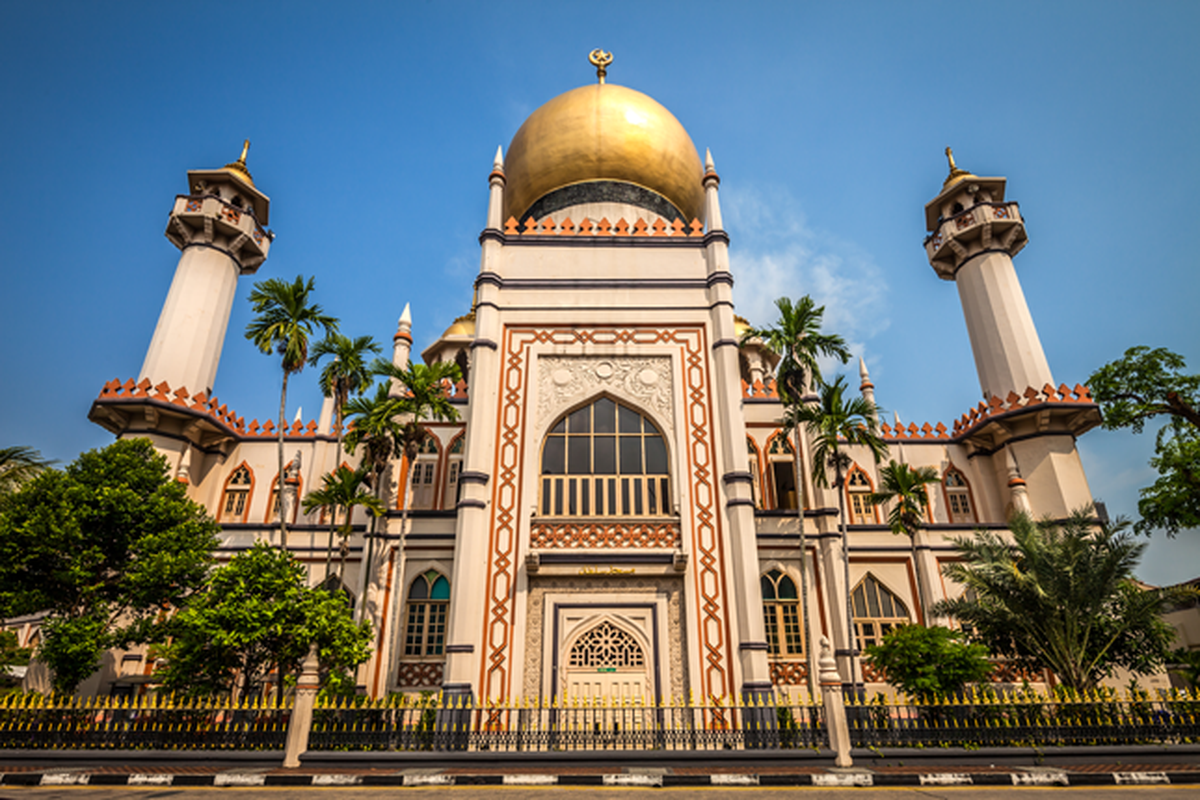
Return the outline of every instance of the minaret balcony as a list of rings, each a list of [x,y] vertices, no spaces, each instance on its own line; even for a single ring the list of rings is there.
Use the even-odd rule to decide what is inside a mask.
[[[940,221],[936,230],[925,239],[924,243],[930,263],[942,279],[953,280],[959,266],[970,257],[984,251],[1003,250],[1013,257],[1027,242],[1023,220],[1017,202],[982,202]]]
[[[201,242],[227,250],[240,264],[243,272],[253,272],[267,257],[273,235],[259,224],[252,210],[236,206],[215,195],[203,194],[199,195],[177,195],[165,235],[181,250],[190,244]]]

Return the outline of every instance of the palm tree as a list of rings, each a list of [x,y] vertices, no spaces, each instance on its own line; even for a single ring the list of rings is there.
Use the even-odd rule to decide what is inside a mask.
[[[310,303],[309,296],[313,291],[314,279],[297,276],[293,283],[273,278],[255,284],[249,298],[256,316],[246,328],[245,335],[263,353],[280,355],[283,374],[279,420],[278,443],[278,477],[277,494],[280,516],[281,546],[287,549],[287,529],[284,498],[284,436],[286,428],[286,401],[289,376],[302,370],[307,362],[309,338],[317,327],[323,328],[326,334],[336,331],[338,323],[336,319],[325,314],[318,304]]]
[[[937,471],[931,467],[914,468],[908,464],[892,460],[880,470],[881,490],[868,496],[872,504],[882,504],[895,501],[888,515],[888,524],[894,534],[909,536],[914,573],[917,581],[918,598],[927,615],[930,611],[930,597],[924,584],[917,561],[916,534],[921,528],[929,506],[928,485],[941,483]]]
[[[750,328],[743,334],[740,344],[744,345],[752,339],[758,339],[770,350],[780,356],[777,368],[776,388],[786,409],[797,409],[803,402],[806,387],[823,382],[817,357],[835,357],[845,364],[850,355],[841,336],[821,333],[824,306],[818,307],[807,294],[793,304],[789,298],[781,297],[775,302],[781,316],[774,326],[765,328]],[[796,502],[796,509],[800,539],[801,569],[801,588],[805,649],[808,659],[808,678],[810,697],[816,697],[816,661],[812,646],[808,586],[807,543],[802,514],[803,502]],[[801,433],[798,425],[784,430],[785,437],[791,431],[795,432],[794,466],[797,497],[802,496]]]
[[[943,574],[968,589],[960,598],[938,602],[934,611],[974,626],[976,635],[994,654],[1018,658],[1033,668],[1053,670],[1062,686],[1075,691],[1092,690],[1118,666],[1140,675],[1156,671],[1169,660],[1174,631],[1160,616],[1171,607],[1196,598],[1197,590],[1183,585],[1154,590],[1137,583],[1133,575],[1146,546],[1131,535],[1127,519],[1105,524],[1094,519],[1091,508],[1083,508],[1062,521],[1044,520],[1038,523],[1024,513],[1014,514],[1008,525],[1011,537],[983,529],[953,541],[963,560],[943,566]]]
[[[828,486],[828,468],[833,467],[836,477],[834,488],[838,491],[839,507],[839,526],[843,549],[844,578],[846,595],[848,646],[851,652],[852,676],[855,641],[849,570],[849,555],[846,525],[846,496],[843,488],[846,468],[850,461],[842,446],[865,446],[877,464],[886,454],[887,448],[879,433],[877,410],[875,404],[860,396],[847,399],[845,377],[839,375],[835,380],[820,387],[818,402],[788,408],[785,414],[785,427],[790,429],[806,424],[812,439],[812,481],[819,486]]]
[[[370,469],[371,485],[378,500],[383,505],[384,480],[383,476],[392,458],[401,451],[399,443],[402,431],[398,418],[403,410],[399,397],[391,396],[388,384],[378,385],[373,396],[360,396],[352,398],[344,405],[344,412],[348,429],[344,444],[346,452],[353,454],[361,444],[364,449],[362,464]],[[376,517],[372,516],[367,539],[367,551],[363,569],[364,579],[370,581],[374,551],[376,524]],[[360,620],[364,602],[355,607]]]
[[[21,485],[35,477],[56,462],[43,459],[39,451],[25,446],[0,447],[0,498],[19,490]]]
[[[314,368],[327,354],[333,358],[320,371],[319,383],[324,396],[334,399],[336,449],[337,457],[340,462],[343,445],[344,431],[343,417],[345,405],[352,394],[357,395],[369,389],[374,379],[366,363],[367,353],[379,354],[380,345],[370,336],[351,337],[332,331],[313,347],[310,354]],[[331,517],[330,550],[327,554],[326,575],[328,575],[332,549],[335,520]]]
[[[343,465],[332,472],[324,475],[322,488],[311,492],[304,498],[303,506],[306,514],[318,508],[326,508],[331,515],[331,526],[325,573],[325,580],[330,575],[334,533],[339,532],[341,537],[341,561],[338,574],[339,581],[343,580],[348,538],[352,531],[353,508],[360,506],[376,517],[385,513],[385,508],[375,496],[363,487],[370,468],[367,464],[355,470]],[[338,528],[337,523],[337,513],[339,509],[344,511],[343,524]]]

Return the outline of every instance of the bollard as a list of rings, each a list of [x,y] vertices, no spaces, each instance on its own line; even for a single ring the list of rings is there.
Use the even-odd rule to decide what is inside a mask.
[[[850,740],[842,689],[842,677],[838,671],[828,637],[822,636],[820,641],[819,680],[830,747],[835,753],[835,764],[839,767],[851,767],[853,762],[850,753]]]
[[[300,755],[307,750],[312,723],[315,700],[319,687],[319,663],[316,645],[313,645],[303,663],[296,687],[294,704],[288,727],[285,757],[282,767],[295,768],[300,766]]]

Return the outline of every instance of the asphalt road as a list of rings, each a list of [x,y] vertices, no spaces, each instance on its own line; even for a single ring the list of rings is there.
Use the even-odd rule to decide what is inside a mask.
[[[1090,786],[1043,788],[1019,787],[960,787],[932,788],[883,787],[840,789],[797,787],[761,788],[703,788],[691,787],[640,789],[556,786],[541,788],[504,787],[386,788],[348,788],[275,787],[250,789],[232,788],[190,788],[186,789],[136,788],[48,787],[44,788],[0,787],[0,800],[166,800],[252,800],[256,798],[281,798],[303,793],[320,800],[373,800],[377,798],[425,800],[547,800],[568,794],[571,800],[649,800],[667,795],[701,794],[704,800],[758,800],[792,794],[824,800],[853,800],[871,796],[897,800],[1031,800],[1099,797],[1106,800],[1194,800],[1198,793],[1197,785],[1184,786]]]

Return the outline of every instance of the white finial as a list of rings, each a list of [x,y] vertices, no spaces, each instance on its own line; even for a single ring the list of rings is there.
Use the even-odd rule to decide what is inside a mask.
[[[705,170],[711,172],[715,172],[715,168],[710,148],[706,148],[705,165]]]
[[[869,382],[869,374],[864,360],[860,355],[859,362],[859,368],[860,378],[864,384]]]
[[[411,329],[412,323],[410,304],[406,303],[398,322],[398,329]]]
[[[901,424],[901,421],[898,412],[894,411],[893,413],[894,417],[894,427],[899,428]]]
[[[502,146],[498,146],[494,160],[493,165],[494,169],[503,170],[503,161]]]
[[[300,422],[302,419],[302,406],[298,406],[293,422],[293,424]]]

